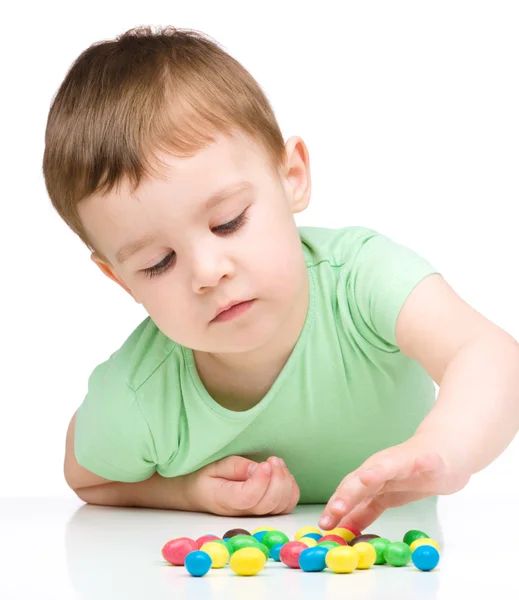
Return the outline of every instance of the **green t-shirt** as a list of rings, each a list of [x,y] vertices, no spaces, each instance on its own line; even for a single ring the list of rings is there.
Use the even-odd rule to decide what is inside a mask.
[[[408,295],[425,276],[437,272],[423,257],[371,229],[356,226],[339,229],[299,227],[299,231],[310,283],[309,306],[304,326],[288,361],[264,398],[255,407],[239,413],[225,408],[210,397],[198,375],[191,350],[166,337],[149,317],[139,324],[120,348],[94,369],[88,381],[88,391],[76,415],[75,450],[78,463],[94,473],[113,481],[135,482],[149,478],[156,471],[167,478],[189,473],[226,456],[241,455],[260,462],[273,455],[282,457],[299,485],[302,503],[326,503],[344,476],[377,451],[402,442],[412,436],[435,402],[434,383],[420,364],[404,355],[395,344],[396,319]]]

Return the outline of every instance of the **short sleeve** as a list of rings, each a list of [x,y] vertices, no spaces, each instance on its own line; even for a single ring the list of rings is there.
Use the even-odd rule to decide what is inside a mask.
[[[384,350],[394,350],[397,345],[395,336],[395,332],[398,316],[407,298],[418,283],[427,276],[439,272],[427,260],[412,250],[380,234],[375,234],[366,239],[359,250],[352,265],[348,278],[346,293],[351,317],[358,331],[372,344]]]
[[[133,482],[145,480],[152,476],[156,468],[156,460],[153,440],[151,432],[140,408],[135,392],[127,385],[114,360],[111,358],[96,367],[89,377],[87,394],[76,413],[75,436],[74,448],[77,462],[90,471],[100,476],[114,481]]]

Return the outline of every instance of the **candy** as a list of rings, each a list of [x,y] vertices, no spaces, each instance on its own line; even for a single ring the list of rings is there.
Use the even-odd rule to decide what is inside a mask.
[[[198,549],[196,541],[190,538],[184,537],[169,540],[163,547],[161,552],[164,559],[173,565],[182,566],[184,565],[185,558],[189,553]]]
[[[299,568],[299,556],[302,552],[308,548],[305,544],[299,541],[291,541],[284,544],[280,551],[280,558],[283,563],[289,567],[294,568]]]
[[[321,546],[327,548],[327,549],[331,549],[335,547],[339,547],[342,545],[334,541],[328,540],[329,541],[318,542],[317,546]]]
[[[268,547],[262,543],[257,543],[256,547],[258,547],[264,554],[267,561],[270,555],[270,552]]]
[[[438,564],[440,559],[440,555],[437,549],[430,545],[421,545],[412,554],[411,558],[414,565],[421,571],[429,571],[434,569]]]
[[[197,577],[204,576],[210,569],[212,564],[212,560],[210,555],[203,551],[197,550],[189,553],[185,558],[185,566],[187,571],[193,576]]]
[[[362,534],[364,535],[357,536],[350,541],[350,545],[353,546],[358,543],[363,542],[368,542],[373,539],[377,538],[380,536],[373,534]]]
[[[249,547],[238,550],[231,556],[230,563],[230,567],[235,574],[242,576],[250,576],[255,575],[263,569],[266,563],[265,555],[263,553],[258,547]]]
[[[346,528],[338,527],[331,530],[324,532],[324,536],[332,535],[336,535],[342,538],[344,541],[349,542],[356,536],[353,532]]]
[[[247,535],[243,535],[239,534],[230,538],[227,543],[228,549],[231,555],[238,550],[243,548],[250,547],[256,547],[259,543],[253,536]]]
[[[326,566],[335,573],[352,573],[357,567],[359,560],[359,555],[354,547],[346,546],[338,546],[338,547],[330,549],[327,553],[325,558]]]
[[[346,541],[341,537],[337,535],[333,534],[329,534],[324,536],[318,541],[320,542],[329,541],[333,541],[339,544],[340,545],[348,545],[348,542]]]
[[[219,539],[217,536],[210,534],[199,537],[196,541],[198,549],[201,549],[202,545],[206,544],[205,543],[210,541]]]
[[[212,568],[216,569],[224,567],[227,563],[230,556],[229,552],[225,546],[219,543],[215,542],[207,542],[199,549],[205,552],[211,557],[212,561]]]
[[[438,543],[438,542],[429,538],[422,538],[416,540],[410,544],[411,553],[419,547],[425,545],[432,546],[438,550],[439,551],[440,551],[440,547]]]
[[[248,531],[244,529],[236,528],[237,529],[232,529],[227,531],[222,537],[223,539],[227,538],[231,538],[238,535],[245,535],[249,536],[251,535]]]
[[[352,538],[353,537],[356,537],[361,535],[361,530],[351,525],[349,525],[347,526],[341,527],[346,530],[353,534]],[[337,528],[340,529],[342,529],[341,528]],[[349,541],[351,540],[346,540]]]
[[[306,572],[316,572],[323,571],[326,566],[325,558],[329,550],[323,547],[312,547],[302,551],[299,556],[299,565],[302,570]]]
[[[253,535],[256,533],[263,531],[270,531],[275,530],[275,528],[267,526],[262,526],[264,527],[259,527],[251,531],[252,536]]]
[[[299,541],[306,544],[309,547],[313,547],[317,546],[317,541],[314,539],[307,536],[304,536],[297,541]]]
[[[279,562],[281,561],[280,554],[281,548],[282,548],[284,544],[277,544],[270,549],[270,556],[274,561]]]
[[[429,538],[429,536],[425,533],[419,530],[410,530],[404,535],[403,542],[410,546],[414,541],[418,539]]]
[[[303,537],[307,534],[311,533],[318,534],[321,536],[323,535],[320,529],[317,528],[312,526],[306,526],[301,528],[297,531],[295,535],[295,539],[296,541]]]
[[[286,544],[289,540],[288,536],[282,532],[275,530],[270,530],[264,535],[262,539],[262,543],[270,549],[272,547],[278,544]]]
[[[375,538],[368,541],[374,548],[376,552],[376,556],[375,565],[379,565],[386,564],[386,560],[384,555],[387,545],[391,543],[389,539],[385,538]]]
[[[313,539],[318,542],[322,537],[323,534],[319,533],[306,533],[304,536],[300,537],[298,541],[299,541],[304,538],[309,538]]]
[[[407,565],[411,559],[411,551],[409,547],[406,543],[402,542],[393,542],[388,544],[385,550],[384,555],[385,560],[391,565],[398,567]]]
[[[367,569],[374,565],[376,560],[377,554],[375,548],[368,542],[360,542],[354,545],[354,549],[358,552],[359,556],[359,561],[356,569]]]
[[[267,532],[266,530],[261,530],[263,531],[259,531],[252,534],[252,538],[253,536],[258,542],[262,542],[262,539]]]

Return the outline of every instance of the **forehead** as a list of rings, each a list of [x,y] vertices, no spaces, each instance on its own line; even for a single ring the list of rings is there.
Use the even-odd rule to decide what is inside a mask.
[[[122,181],[118,188],[103,196],[94,196],[84,201],[78,209],[84,226],[93,244],[111,259],[117,248],[148,231],[159,230],[164,211],[168,210],[178,218],[185,214],[194,214],[214,192],[238,180],[250,180],[253,184],[266,176],[268,165],[266,153],[251,139],[237,131],[232,137],[219,134],[215,136],[216,141],[189,158],[178,158],[166,153],[154,153],[163,165],[158,165],[162,176],[154,178],[144,178],[132,195],[128,180]]]

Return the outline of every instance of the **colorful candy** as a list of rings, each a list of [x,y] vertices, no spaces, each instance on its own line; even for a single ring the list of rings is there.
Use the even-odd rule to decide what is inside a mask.
[[[242,576],[250,576],[255,575],[263,569],[266,563],[265,555],[263,553],[259,548],[253,547],[238,549],[231,557],[230,562],[230,567],[235,574]]]
[[[220,539],[216,536],[211,534],[207,534],[198,538],[196,541],[198,549],[200,549],[205,543],[210,541]]]
[[[196,550],[189,553],[185,558],[185,565],[186,569],[192,576],[199,577],[204,576],[210,569],[212,564],[212,560],[209,554],[205,552],[200,550]]]
[[[270,556],[273,560],[277,562],[281,562],[280,554],[281,548],[282,548],[284,544],[277,544],[270,549]]]
[[[427,534],[422,531],[418,530],[410,530],[404,535],[403,542],[405,543],[409,546],[416,540],[430,537]]]
[[[402,542],[393,542],[388,544],[384,552],[384,557],[387,562],[388,563],[393,566],[399,567],[407,565],[411,559],[411,551],[409,547],[406,543]]]
[[[307,536],[304,536],[297,541],[299,541],[306,544],[309,547],[313,547],[317,546],[317,541],[313,538],[311,538]]]
[[[410,547],[411,551],[412,552],[422,545],[427,545],[432,546],[438,550],[439,551],[440,551],[440,547],[438,543],[436,541],[429,538],[420,538],[422,539],[418,539],[411,543]]]
[[[356,569],[367,569],[371,567],[375,562],[377,558],[377,554],[375,548],[368,542],[360,542],[355,544],[354,548],[359,555],[359,561]]]
[[[190,538],[184,537],[173,539],[165,543],[162,549],[162,555],[165,560],[174,565],[180,566],[184,565],[185,558],[189,553],[198,549],[196,541]]]
[[[289,567],[294,568],[299,568],[299,555],[309,547],[305,544],[299,541],[290,541],[283,545],[280,551],[280,558],[283,563]]]
[[[378,535],[372,534],[363,534],[353,538],[350,542],[350,545],[353,546],[358,543],[364,542],[368,542],[379,537]]]
[[[356,534],[350,530],[346,528],[342,527],[338,527],[331,530],[325,532],[324,535],[328,536],[329,535],[336,535],[342,538],[346,542],[351,542],[354,538]]]
[[[438,565],[440,558],[439,552],[434,546],[428,545],[421,545],[412,554],[411,558],[414,565],[421,571],[431,571]]]
[[[385,538],[375,538],[367,542],[371,544],[374,548],[376,552],[376,559],[374,564],[379,565],[386,564],[386,560],[384,555],[387,545],[391,543],[389,539]]]
[[[344,540],[344,538],[334,534],[327,534],[320,539],[319,542],[329,541],[333,541],[339,544],[340,545],[348,545],[348,542]]]
[[[211,557],[212,561],[212,568],[215,569],[221,568],[225,566],[229,560],[230,556],[229,552],[225,546],[219,543],[215,542],[207,542],[199,549],[205,552]]]
[[[338,546],[338,547],[330,549],[327,553],[325,558],[326,566],[335,573],[352,573],[357,567],[359,560],[359,555],[355,548],[348,546]]]
[[[326,566],[326,556],[328,552],[328,549],[321,547],[312,547],[302,551],[299,556],[299,565],[302,570],[306,572],[318,572],[324,570]]]
[[[269,549],[278,544],[286,544],[289,540],[288,536],[282,532],[275,530],[270,530],[264,535],[262,539],[262,543]]]
[[[301,537],[303,537],[308,534],[317,534],[321,537],[323,534],[320,529],[317,528],[312,526],[307,526],[300,528],[296,533],[294,538],[297,542]]]
[[[232,529],[227,531],[222,537],[224,539],[229,538],[229,539],[238,535],[242,535],[251,536],[251,535],[248,531],[244,529],[236,528],[237,529]]]

